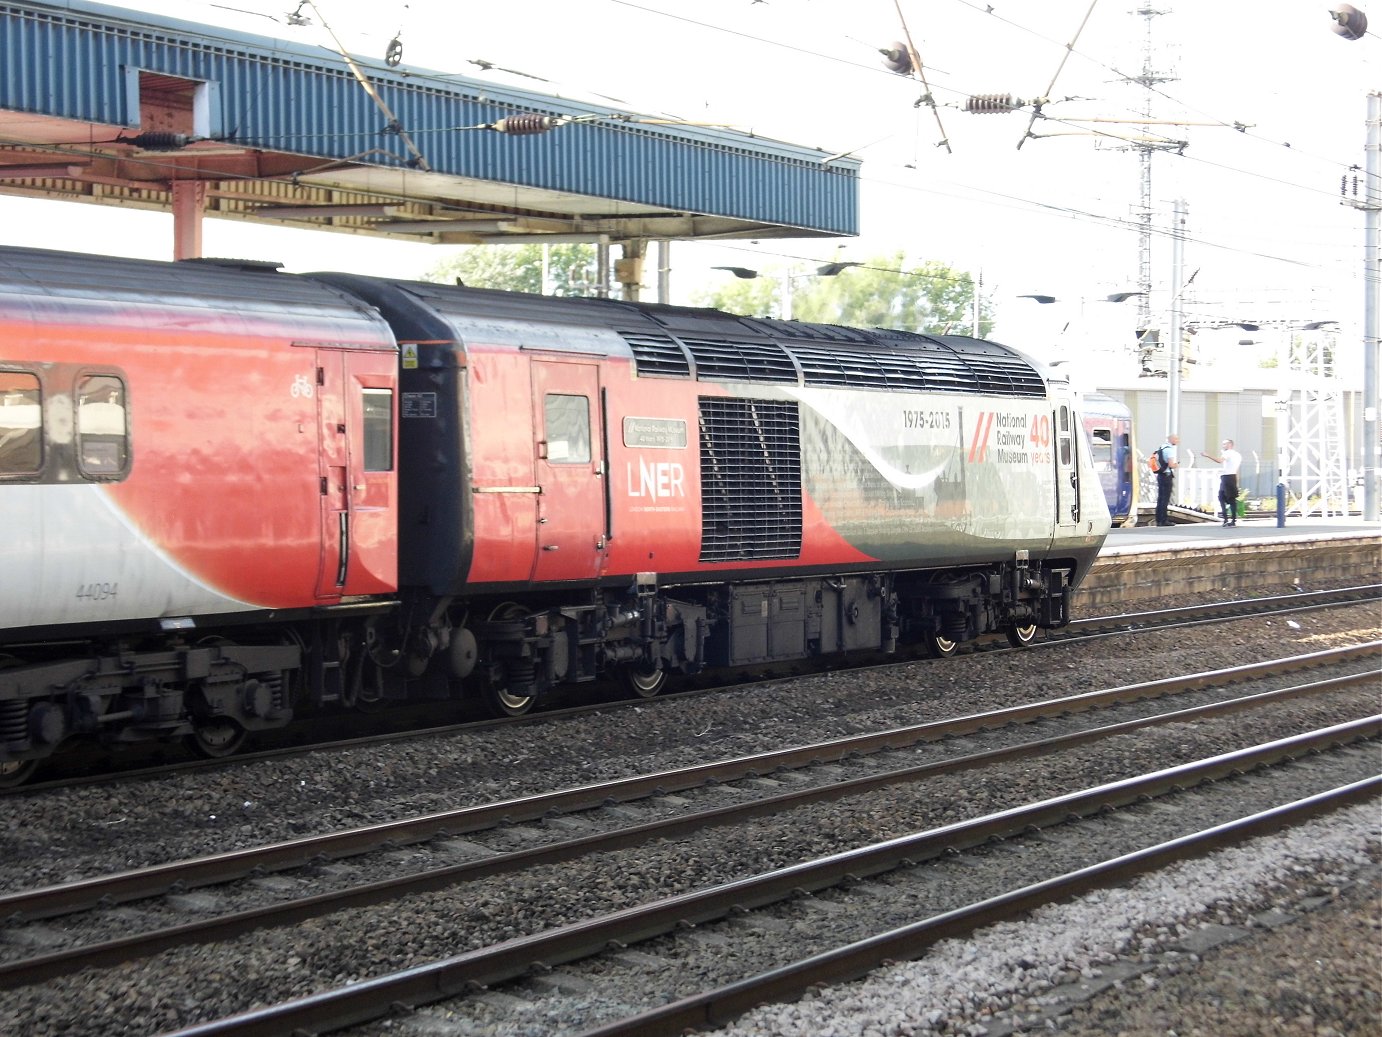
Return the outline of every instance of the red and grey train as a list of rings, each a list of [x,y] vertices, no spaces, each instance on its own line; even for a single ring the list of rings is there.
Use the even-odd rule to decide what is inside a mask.
[[[247,732],[283,724],[297,712],[399,700],[482,696],[498,711],[517,715],[556,690],[619,674],[636,694],[655,695],[670,674],[920,643],[943,655],[982,633],[1005,632],[1016,645],[1069,620],[1071,595],[1096,556],[1110,523],[1071,390],[1011,349],[981,340],[745,318],[715,311],[592,299],[563,299],[350,275],[288,275],[267,264],[196,261],[168,264],[0,247],[0,773],[13,780],[73,735],[110,744],[186,737],[205,754],[232,752]]]

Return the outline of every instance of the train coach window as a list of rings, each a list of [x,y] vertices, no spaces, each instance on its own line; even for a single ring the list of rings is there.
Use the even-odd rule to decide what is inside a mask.
[[[117,476],[125,471],[128,458],[128,430],[124,383],[120,378],[108,375],[91,375],[79,379],[77,397],[77,428],[79,468],[83,474],[98,477]]]
[[[29,373],[0,371],[0,476],[34,474],[40,470],[42,462],[41,421],[41,397],[38,377]]]
[[[1113,436],[1111,428],[1097,428],[1090,429],[1090,440],[1092,459],[1096,464],[1108,467],[1112,467],[1113,457]]]
[[[575,463],[588,463],[591,459],[591,448],[589,399],[581,395],[547,394],[544,403],[547,459],[552,462]]]
[[[393,390],[364,388],[362,401],[363,409],[364,464],[365,471],[390,471],[393,467]]]

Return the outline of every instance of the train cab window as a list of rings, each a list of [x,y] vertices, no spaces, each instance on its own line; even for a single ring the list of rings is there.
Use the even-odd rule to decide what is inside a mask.
[[[362,401],[363,411],[364,467],[366,471],[381,472],[393,470],[393,391],[388,389],[364,388]]]
[[[126,470],[129,455],[128,430],[124,383],[120,378],[108,375],[92,375],[79,378],[77,389],[77,440],[79,469],[83,474],[100,478],[118,476]]]
[[[42,467],[41,396],[38,378],[30,373],[0,371],[0,476],[13,475],[33,475]]]
[[[546,457],[549,462],[566,463],[587,463],[591,461],[590,407],[588,398],[582,395],[547,394],[544,403],[546,442]]]

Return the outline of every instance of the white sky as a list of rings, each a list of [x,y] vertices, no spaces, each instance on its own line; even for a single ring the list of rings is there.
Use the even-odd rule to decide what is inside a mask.
[[[636,111],[732,124],[772,138],[861,157],[861,238],[673,246],[676,302],[724,277],[714,264],[809,267],[824,258],[866,259],[902,248],[915,264],[932,258],[981,275],[1001,319],[998,338],[1026,346],[1070,323],[1108,335],[1131,336],[1137,304],[1095,302],[1111,291],[1135,289],[1138,276],[1137,208],[1142,196],[1137,158],[1118,139],[1080,135],[1092,125],[1039,120],[1034,130],[1063,136],[1022,141],[1030,112],[974,116],[960,110],[967,95],[988,93],[1079,98],[1045,107],[1058,120],[1139,118],[1146,96],[1119,76],[1141,72],[1147,23],[1126,0],[911,0],[899,4],[923,61],[950,148],[944,148],[933,109],[916,106],[921,84],[883,71],[878,49],[904,37],[898,0],[507,0],[499,4],[469,0],[316,0],[316,8],[350,50],[379,59],[400,29],[406,64],[575,97],[605,95]],[[1151,20],[1154,71],[1171,76],[1152,100],[1154,116],[1221,125],[1154,128],[1189,144],[1183,156],[1159,154],[1153,164],[1154,229],[1165,231],[1174,199],[1185,199],[1189,215],[1185,273],[1200,270],[1185,306],[1190,319],[1336,319],[1356,329],[1362,321],[1363,215],[1340,203],[1340,176],[1364,162],[1366,95],[1382,87],[1382,42],[1374,34],[1352,43],[1332,33],[1322,0],[1181,0]],[[207,219],[205,253],[280,260],[293,270],[332,268],[410,277],[424,273],[453,250]],[[171,256],[171,216],[0,197],[0,242],[162,258]],[[287,24],[298,0],[147,0],[131,8],[312,44],[329,45],[318,18],[307,28]],[[1159,232],[1153,248],[1154,319],[1169,303],[1170,246]],[[481,72],[475,58],[549,81]],[[1138,126],[1099,122],[1109,134],[1136,137]],[[1059,296],[1056,306],[1015,299],[1025,292]]]

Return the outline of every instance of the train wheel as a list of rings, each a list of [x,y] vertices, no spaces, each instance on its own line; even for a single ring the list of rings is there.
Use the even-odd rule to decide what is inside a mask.
[[[519,717],[531,711],[536,700],[536,696],[511,693],[506,687],[492,687],[487,690],[486,700],[490,711],[497,716]]]
[[[958,648],[959,642],[947,638],[939,634],[928,634],[926,638],[926,646],[930,655],[937,658],[944,658],[954,655]]]
[[[646,699],[654,698],[664,690],[668,682],[667,672],[660,668],[651,669],[643,664],[631,664],[621,667],[619,674],[621,684],[633,695]]]
[[[1007,626],[1005,631],[1008,642],[1013,648],[1024,648],[1029,646],[1036,640],[1037,628],[1035,624],[1021,625],[1013,623]]]
[[[384,708],[385,700],[384,675],[382,669],[369,658],[362,661],[355,708],[362,713],[374,713]]]
[[[485,689],[485,700],[487,708],[495,716],[519,717],[530,712],[538,698],[533,690],[536,678],[535,668],[530,662],[526,665],[516,662],[506,665],[503,685],[492,683]],[[520,620],[527,615],[527,609],[516,603],[506,603],[495,608],[488,617],[491,622]]]
[[[27,782],[36,770],[38,761],[33,759],[26,760],[15,760],[0,762],[0,788],[12,788],[17,787]]]
[[[238,751],[246,739],[247,732],[238,723],[227,717],[215,717],[197,723],[192,734],[186,738],[187,745],[196,755],[209,759],[228,757]]]

